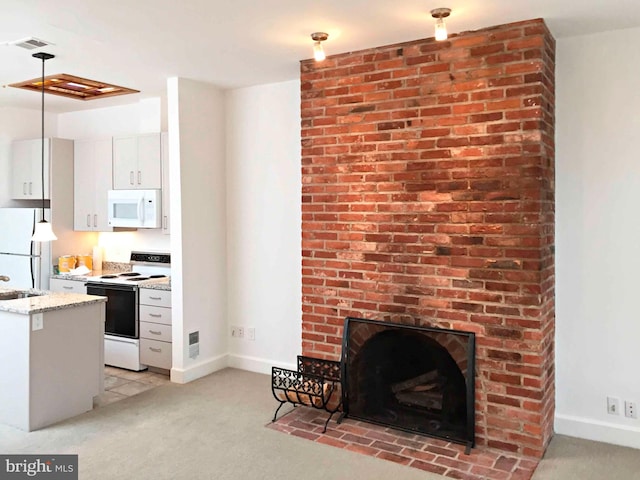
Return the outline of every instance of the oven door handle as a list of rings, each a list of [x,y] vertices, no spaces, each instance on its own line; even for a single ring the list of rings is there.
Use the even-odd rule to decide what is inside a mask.
[[[98,282],[93,283],[89,282],[84,285],[89,289],[93,288],[105,290],[106,289],[110,290],[131,291],[136,291],[137,286],[133,285],[125,285],[113,284]]]

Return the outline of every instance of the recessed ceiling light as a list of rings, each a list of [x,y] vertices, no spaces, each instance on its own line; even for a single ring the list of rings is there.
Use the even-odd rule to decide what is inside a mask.
[[[67,74],[58,74],[44,77],[44,89],[46,93],[82,100],[89,100],[133,93],[140,93],[137,90],[97,81],[87,79]],[[39,92],[42,92],[42,79],[38,78],[12,84],[8,86]]]

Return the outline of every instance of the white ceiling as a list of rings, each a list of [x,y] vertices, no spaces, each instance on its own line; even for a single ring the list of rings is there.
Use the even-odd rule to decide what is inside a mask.
[[[60,112],[130,103],[149,96],[157,96],[166,89],[166,78],[176,76],[209,82],[224,88],[229,88],[284,81],[298,77],[299,60],[311,57],[311,32],[328,31],[329,39],[323,44],[329,55],[424,38],[433,36],[433,20],[428,12],[433,8],[448,7],[453,11],[446,23],[451,34],[534,18],[544,18],[556,38],[565,37],[640,26],[640,0],[296,0],[0,0],[0,43],[31,36],[49,41],[55,45],[31,51],[13,46],[0,46],[0,86],[41,76],[41,61],[33,58],[32,53],[42,50],[57,56],[45,63],[46,74],[66,73],[137,89],[141,94],[85,102],[46,95],[46,110]],[[0,89],[0,105],[40,109],[40,96],[34,93],[8,87]]]

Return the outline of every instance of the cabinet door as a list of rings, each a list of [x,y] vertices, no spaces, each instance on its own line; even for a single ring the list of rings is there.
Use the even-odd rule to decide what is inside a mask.
[[[112,175],[112,141],[108,139],[100,139],[96,140],[79,140],[74,142],[74,231],[113,231],[112,227],[108,226],[107,211],[107,191],[111,189]]]
[[[168,138],[168,134],[165,132],[161,134],[161,151],[162,183],[162,234],[170,234],[170,180],[169,161]]]
[[[112,142],[108,139],[94,141],[94,216],[92,219],[93,230],[105,232],[114,230],[108,223],[108,209],[107,194],[108,190],[112,189]]]
[[[74,230],[79,231],[93,231],[93,216],[95,208],[94,181],[94,168],[93,164],[94,150],[94,141],[78,140],[74,142]]]
[[[113,137],[113,189],[129,189],[136,188],[137,162],[138,151],[137,144],[137,136],[129,136],[125,137]]]
[[[12,143],[11,165],[12,187],[12,199],[31,199],[29,191],[29,183],[31,175],[31,169],[32,167],[31,160],[34,155],[34,145],[32,141],[20,141]]]
[[[162,188],[161,164],[161,139],[159,134],[143,134],[137,137],[138,144],[137,148],[138,154],[137,159],[136,184],[135,188],[146,189],[158,189]]]
[[[12,198],[17,199],[24,199],[37,200],[42,198],[42,139],[31,139],[12,143],[11,169],[12,167]],[[45,170],[44,183],[45,188],[44,193],[45,198],[49,199],[49,183],[50,179],[49,174],[50,143],[49,139],[44,139],[44,166]]]

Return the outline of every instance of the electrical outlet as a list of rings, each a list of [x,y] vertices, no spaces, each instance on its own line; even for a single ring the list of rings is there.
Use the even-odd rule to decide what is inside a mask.
[[[619,415],[620,413],[620,402],[619,398],[613,397],[607,397],[607,410],[608,414],[615,415]]]
[[[44,328],[43,323],[43,313],[36,313],[31,316],[32,322],[32,331],[40,330]]]
[[[247,330],[247,334],[248,340],[253,341],[255,341],[255,328],[253,327],[248,327]]]
[[[240,338],[244,338],[244,327],[240,326],[238,327],[237,328],[237,337]]]
[[[637,408],[636,403],[632,401],[626,400],[625,403],[625,416],[629,418],[637,418]]]

